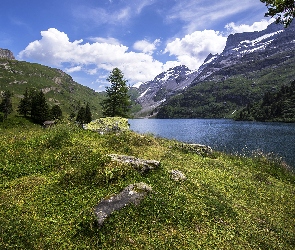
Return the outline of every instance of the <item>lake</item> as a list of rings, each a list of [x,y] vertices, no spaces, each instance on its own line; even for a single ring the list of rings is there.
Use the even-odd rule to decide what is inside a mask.
[[[295,124],[282,123],[250,122],[235,121],[227,119],[129,119],[130,129],[141,134],[151,133],[157,136],[189,143],[197,143],[211,146],[213,149],[233,154],[250,155],[256,151],[266,154],[271,153],[282,159],[295,170]]]

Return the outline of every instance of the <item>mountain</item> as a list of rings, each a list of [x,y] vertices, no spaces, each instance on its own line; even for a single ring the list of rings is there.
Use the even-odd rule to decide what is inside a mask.
[[[190,79],[182,85],[182,82],[177,83],[181,86],[185,86],[182,91],[173,91],[166,93],[166,98],[154,112],[157,113],[157,118],[213,118],[230,117],[238,110],[250,103],[260,100],[267,91],[276,91],[283,85],[288,85],[291,81],[295,79],[295,22],[285,29],[282,25],[272,23],[265,30],[257,32],[249,32],[233,34],[228,37],[226,45],[222,53],[214,55],[209,54],[199,69],[191,74],[194,79]],[[146,104],[138,98],[139,103]],[[147,94],[143,92],[141,98]],[[149,89],[154,89],[150,85]]]
[[[38,90],[42,90],[45,95],[49,106],[58,105],[61,107],[64,116],[66,117],[73,113],[75,115],[81,106],[85,106],[88,101],[94,119],[101,116],[101,108],[100,103],[104,95],[95,91],[87,87],[81,85],[74,81],[72,77],[59,69],[52,68],[38,64],[15,60],[12,52],[6,49],[0,49],[0,92],[7,90],[11,91],[13,94],[13,106],[14,112],[16,112],[18,103],[27,89],[34,88]]]
[[[187,86],[191,84],[192,80],[197,76],[197,72],[189,69],[183,65],[181,66],[177,66],[166,71],[156,76],[153,80],[143,83],[139,86],[133,88],[133,89],[137,88],[138,94],[136,97],[136,102],[140,104],[142,109],[135,115],[140,116],[150,115],[153,110],[164,102],[168,98],[178,92],[184,90]]]

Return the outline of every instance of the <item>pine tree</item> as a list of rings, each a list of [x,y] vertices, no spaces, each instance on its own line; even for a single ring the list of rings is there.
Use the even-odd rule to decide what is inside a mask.
[[[76,123],[77,122],[81,125],[85,123],[84,120],[85,122],[85,117],[86,111],[84,107],[80,107],[80,108],[77,115],[76,119]]]
[[[103,111],[103,115],[112,117],[117,116],[124,117],[128,117],[131,103],[130,98],[128,94],[128,88],[126,84],[127,80],[124,79],[124,76],[121,70],[117,68],[114,68],[107,79],[111,84],[111,86],[106,88],[106,93],[107,95],[105,101],[104,99],[102,103]]]
[[[32,94],[31,111],[31,116],[37,123],[41,124],[46,120],[49,118],[49,108],[46,102],[46,99],[44,94],[41,89],[41,91],[39,92],[35,92]]]
[[[50,113],[51,119],[58,119],[62,117],[62,111],[59,105],[55,105],[51,108]]]
[[[0,111],[3,112],[4,116],[4,117],[2,118],[7,119],[9,113],[10,114],[13,110],[12,106],[11,97],[14,95],[9,91],[4,91],[3,95],[2,93],[3,98],[1,103],[0,104]]]
[[[90,123],[92,120],[92,116],[89,104],[88,102],[85,109],[85,123]]]
[[[30,113],[31,109],[31,99],[29,95],[28,89],[26,87],[26,92],[25,90],[24,96],[20,101],[20,102],[18,106],[18,110],[17,110],[20,115],[24,115],[26,118],[29,113]]]

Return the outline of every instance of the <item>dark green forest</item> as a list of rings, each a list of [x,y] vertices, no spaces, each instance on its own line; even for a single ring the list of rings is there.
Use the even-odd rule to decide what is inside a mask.
[[[249,104],[237,114],[235,120],[266,121],[291,122],[295,122],[295,81],[293,81],[290,86],[283,85],[279,91],[273,92],[269,91],[265,93],[263,98],[261,101]]]

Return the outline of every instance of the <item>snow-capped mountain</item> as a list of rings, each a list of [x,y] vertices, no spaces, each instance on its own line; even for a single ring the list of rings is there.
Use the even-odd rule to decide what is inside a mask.
[[[153,110],[166,100],[166,98],[174,94],[178,91],[185,89],[189,85],[190,85],[192,81],[197,76],[197,71],[189,70],[186,66],[182,65],[183,66],[177,66],[166,71],[156,76],[153,80],[133,86],[133,87],[137,87],[140,95],[137,99],[137,102],[141,105],[143,109],[142,109],[141,113],[146,113]]]
[[[295,59],[295,21],[287,29],[283,26],[275,23],[269,25],[266,29],[262,31],[238,33],[229,35],[226,45],[222,53],[214,55],[209,54],[197,71],[191,71],[185,66],[178,66],[160,74],[153,80],[142,84],[138,88],[140,96],[137,99],[137,103],[141,104],[143,113],[150,111],[161,105],[165,105],[171,97],[180,92],[187,92],[190,88],[199,84],[205,81],[217,82],[224,81],[236,75],[245,76],[250,72],[256,72],[268,69],[276,70],[276,68],[284,68],[287,60]],[[262,77],[258,73],[256,77]],[[256,81],[253,78],[253,83]]]
[[[238,33],[229,35],[225,48],[221,54],[209,55],[199,69],[197,77],[193,82],[195,84],[204,80],[221,70],[226,70],[229,75],[230,73],[230,67],[245,64],[250,66],[251,62],[260,60],[266,62],[259,65],[262,67],[268,66],[270,64],[275,64],[280,63],[276,60],[286,60],[286,56],[279,56],[284,52],[294,50],[295,42],[295,23],[291,24],[287,29],[283,26],[272,22],[265,30],[261,31]],[[277,54],[279,57],[272,61],[267,60]],[[244,68],[244,70],[252,70],[249,68]],[[288,56],[294,56],[292,53]],[[223,76],[228,78],[228,75]]]

